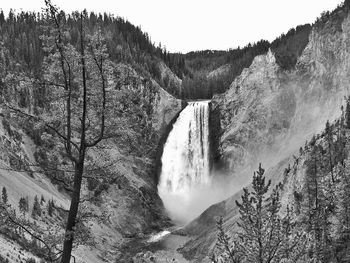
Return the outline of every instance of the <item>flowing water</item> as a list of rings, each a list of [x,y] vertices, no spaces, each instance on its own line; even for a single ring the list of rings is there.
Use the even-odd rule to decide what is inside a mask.
[[[202,212],[208,205],[205,196],[206,189],[210,188],[211,180],[210,174],[209,149],[209,101],[197,101],[195,102],[189,102],[188,106],[181,112],[170,133],[164,146],[162,158],[162,167],[158,189],[159,194],[170,216],[174,221],[182,224],[187,222]]]

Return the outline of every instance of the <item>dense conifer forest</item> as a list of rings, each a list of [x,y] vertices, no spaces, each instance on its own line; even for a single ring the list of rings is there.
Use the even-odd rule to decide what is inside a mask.
[[[86,11],[84,15],[86,29],[91,33],[100,30],[106,41],[107,51],[112,61],[130,63],[142,74],[149,78],[154,78],[159,84],[176,97],[184,99],[211,98],[213,94],[225,92],[233,80],[241,73],[243,69],[249,67],[255,57],[265,53],[270,49],[276,54],[277,63],[285,70],[293,69],[298,58],[308,42],[311,25],[299,26],[283,34],[271,43],[264,40],[249,44],[244,47],[222,51],[211,50],[191,52],[187,54],[171,53],[160,43],[157,45],[153,43],[149,35],[126,20],[106,13],[98,14]],[[15,13],[12,9],[8,15],[0,11],[0,27],[3,65],[6,65],[6,70],[18,70],[25,71],[40,79],[43,60],[46,53],[43,47],[42,38],[49,23],[48,19],[43,14],[27,12]],[[77,25],[73,22],[75,14],[67,14],[61,11],[64,24],[66,28],[67,40],[71,45],[78,46],[79,37]],[[167,77],[162,77],[162,68],[158,66],[160,62],[164,62],[183,83],[177,84]],[[324,13],[315,24],[321,24],[330,17],[341,20],[338,10],[331,13]],[[211,77],[209,73],[218,68],[226,65],[225,69]]]

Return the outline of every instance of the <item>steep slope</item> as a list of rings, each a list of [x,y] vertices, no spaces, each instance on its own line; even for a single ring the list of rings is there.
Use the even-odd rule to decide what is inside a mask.
[[[287,164],[291,157],[306,140],[310,139],[311,135],[321,131],[327,120],[333,120],[340,115],[340,106],[344,100],[344,96],[349,94],[350,68],[349,60],[350,52],[350,17],[348,13],[348,6],[336,10],[331,18],[315,24],[309,37],[309,42],[299,58],[295,69],[288,71],[282,70],[276,62],[274,54],[270,51],[266,54],[255,58],[251,66],[243,71],[241,75],[235,79],[227,92],[214,98],[212,104],[213,111],[220,117],[220,128],[222,133],[215,135],[220,139],[218,149],[227,174],[230,174],[231,190],[233,194],[250,182],[252,173],[258,162],[262,162],[265,167],[270,168],[268,172],[275,183],[279,181]],[[239,195],[239,193],[229,199],[211,207],[187,227],[188,232],[195,235],[204,230],[206,234],[186,244],[183,251],[193,257],[200,257],[215,241],[215,216],[224,215],[228,225],[232,225],[236,212],[234,201]]]
[[[124,133],[128,136],[120,136],[104,142],[101,146],[89,152],[89,159],[94,164],[92,172],[86,173],[87,178],[92,175],[93,179],[86,179],[83,188],[81,213],[90,213],[85,225],[90,228],[91,240],[96,243],[91,247],[87,244],[78,247],[74,252],[78,262],[91,262],[114,261],[121,252],[117,250],[126,242],[133,239],[143,237],[169,224],[169,220],[164,212],[162,203],[157,193],[156,162],[156,151],[161,138],[167,127],[182,108],[182,102],[165,91],[153,80],[146,85],[143,77],[138,74],[129,64],[118,64],[115,70],[123,83],[123,78],[132,79],[131,84],[121,87],[131,93],[136,108],[147,122],[147,129],[141,130],[135,130],[130,126]],[[49,155],[51,149],[47,148],[47,139],[44,133],[34,126],[30,128],[31,134],[26,134],[28,130],[27,123],[18,122],[16,118],[12,118],[2,105],[1,147],[2,151],[1,157],[0,186],[7,188],[9,199],[9,204],[18,211],[18,202],[21,197],[28,197],[29,203],[28,219],[32,211],[34,196],[43,196],[46,200],[53,199],[56,207],[60,207],[66,211],[69,206],[69,193],[63,189],[63,185],[52,179],[52,171],[48,171],[43,167],[31,165],[41,163],[40,159],[43,154]],[[47,223],[47,215],[33,221],[44,227],[52,227],[51,222]],[[30,137],[37,132],[38,136],[36,141]],[[5,256],[6,251],[0,250],[0,255]],[[46,202],[41,208],[46,212]],[[51,145],[59,142],[51,140]],[[57,220],[54,224],[63,224]],[[116,131],[121,128],[115,127]]]

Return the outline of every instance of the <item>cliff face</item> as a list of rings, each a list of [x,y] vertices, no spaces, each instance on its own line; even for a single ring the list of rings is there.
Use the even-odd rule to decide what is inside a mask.
[[[267,173],[274,183],[278,183],[282,178],[283,170],[292,159],[292,155],[314,134],[320,132],[325,126],[327,120],[331,121],[340,116],[340,107],[344,102],[344,96],[349,95],[350,67],[350,17],[347,13],[344,19],[339,23],[333,20],[328,21],[322,26],[314,27],[310,35],[308,44],[299,58],[295,69],[288,71],[284,71],[277,65],[274,55],[271,51],[255,58],[251,66],[243,71],[241,75],[235,79],[226,93],[214,97],[212,104],[212,109],[215,114],[220,117],[220,129],[218,151],[225,169],[232,183],[231,189],[234,196],[210,208],[199,217],[186,227],[188,233],[196,237],[185,245],[183,250],[184,254],[191,258],[201,258],[215,242],[216,238],[215,217],[225,215],[225,226],[232,229],[237,212],[234,200],[240,197],[239,189],[250,182],[253,170],[262,161],[264,168],[268,168]],[[303,173],[302,168],[298,173]]]
[[[260,161],[270,166],[288,156],[309,138],[311,134],[321,130],[324,126],[327,119],[332,120],[340,114],[340,106],[349,90],[349,80],[350,30],[349,17],[347,16],[341,25],[341,30],[337,30],[327,22],[324,28],[313,30],[310,36],[309,43],[299,59],[295,70],[287,72],[279,68],[271,51],[264,55],[256,57],[250,67],[244,70],[240,76],[233,82],[227,92],[213,98],[213,110],[220,110],[220,121],[222,133],[220,140],[220,153],[229,171],[238,171],[243,167],[247,167]]]

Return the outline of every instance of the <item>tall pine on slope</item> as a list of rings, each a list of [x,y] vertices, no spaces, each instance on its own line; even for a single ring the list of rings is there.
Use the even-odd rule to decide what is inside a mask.
[[[244,193],[242,196],[242,202],[236,202],[239,209],[240,219],[238,223],[240,230],[238,233],[238,252],[244,262],[256,262],[260,263],[279,262],[279,259],[282,247],[281,221],[278,215],[280,208],[280,203],[278,191],[275,189],[269,197],[268,193],[271,181],[266,182],[264,175],[264,171],[260,163],[258,170],[254,175],[252,185],[253,190],[249,193],[248,189],[244,189]]]
[[[7,205],[8,203],[8,196],[6,187],[3,187],[2,190],[2,201],[4,205]]]
[[[211,257],[213,262],[251,262],[264,263],[281,262],[282,259],[293,259],[295,263],[300,259],[301,249],[299,244],[303,237],[296,232],[296,225],[289,215],[282,218],[279,214],[281,206],[280,199],[279,188],[277,187],[270,192],[271,181],[266,182],[264,175],[264,170],[260,164],[257,172],[254,173],[251,192],[245,187],[241,202],[236,201],[239,211],[238,230],[234,239],[225,232],[223,225],[223,218],[221,217],[217,224],[219,232],[216,247],[216,255]]]

